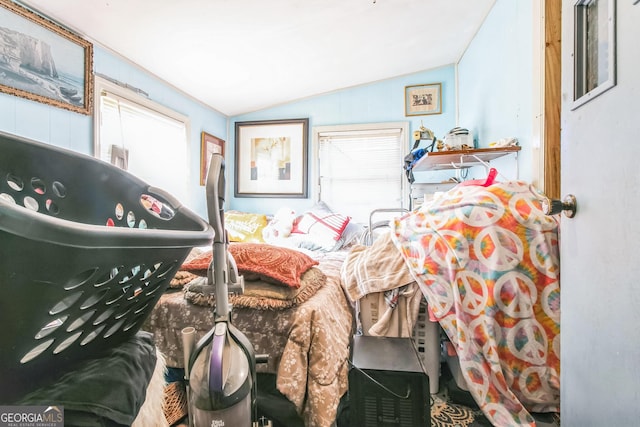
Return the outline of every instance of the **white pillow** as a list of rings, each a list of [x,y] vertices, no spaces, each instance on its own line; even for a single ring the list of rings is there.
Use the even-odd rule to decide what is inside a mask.
[[[307,212],[297,218],[293,225],[292,234],[307,234],[316,236],[325,239],[331,239],[335,241],[339,240],[348,224],[351,218],[342,214],[332,213]]]

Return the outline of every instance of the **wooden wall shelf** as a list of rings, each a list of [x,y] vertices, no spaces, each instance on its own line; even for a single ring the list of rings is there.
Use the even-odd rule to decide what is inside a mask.
[[[480,165],[483,163],[477,159],[487,162],[511,154],[516,154],[521,150],[521,146],[508,146],[510,147],[488,148],[484,148],[469,150],[455,150],[435,152],[428,152],[414,164],[413,171],[430,171],[445,170],[467,168]]]

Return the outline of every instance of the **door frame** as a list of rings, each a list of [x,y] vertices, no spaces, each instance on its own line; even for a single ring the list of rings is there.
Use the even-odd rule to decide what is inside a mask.
[[[533,169],[534,183],[550,198],[560,198],[560,159],[561,81],[561,0],[534,0],[533,5],[534,56],[533,107],[534,114],[533,121],[533,156],[534,160]]]

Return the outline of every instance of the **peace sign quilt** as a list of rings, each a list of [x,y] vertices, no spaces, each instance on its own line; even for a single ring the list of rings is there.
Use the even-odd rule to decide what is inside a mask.
[[[518,181],[494,184],[488,187],[459,185],[419,209],[393,221],[393,239],[425,296],[432,311],[456,348],[463,376],[473,397],[489,420],[496,426],[536,426],[530,412],[559,412],[560,362],[560,304],[559,237],[558,218],[542,213],[540,200],[543,196],[531,185]]]

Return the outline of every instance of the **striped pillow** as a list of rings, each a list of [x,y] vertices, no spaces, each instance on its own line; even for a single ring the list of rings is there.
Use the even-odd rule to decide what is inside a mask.
[[[339,240],[343,233],[351,218],[347,216],[335,213],[330,213],[306,212],[295,220],[293,225],[292,234],[307,234],[323,238],[327,238],[335,241]]]

